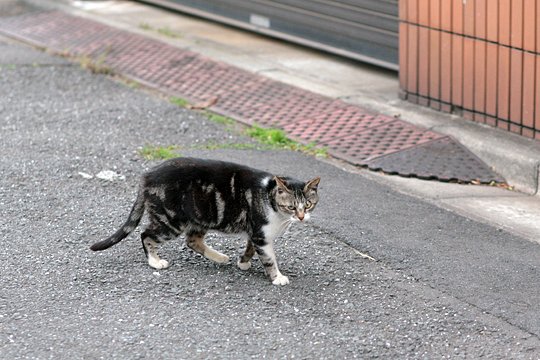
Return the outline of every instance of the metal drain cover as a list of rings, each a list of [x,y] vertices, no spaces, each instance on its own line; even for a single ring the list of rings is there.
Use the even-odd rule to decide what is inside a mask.
[[[505,181],[493,171],[471,152],[448,136],[440,139],[433,141],[401,151],[374,159],[365,163],[368,168],[374,170],[380,170],[392,174],[399,174],[403,176],[411,176],[423,179],[435,179],[445,181],[462,181],[466,182],[477,181],[483,183],[490,183],[493,181],[501,183]]]
[[[366,165],[368,161],[387,154],[396,152],[428,142],[444,136],[433,132],[424,130],[399,120],[395,120],[381,125],[369,128],[363,131],[330,141],[325,143],[334,155],[340,156],[357,165]]]

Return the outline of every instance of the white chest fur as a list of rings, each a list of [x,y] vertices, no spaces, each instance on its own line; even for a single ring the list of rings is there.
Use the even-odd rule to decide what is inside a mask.
[[[267,208],[267,214],[269,223],[261,228],[263,232],[267,241],[271,242],[281,235],[287,230],[290,225],[292,221],[290,216],[285,216],[276,212],[271,208]]]

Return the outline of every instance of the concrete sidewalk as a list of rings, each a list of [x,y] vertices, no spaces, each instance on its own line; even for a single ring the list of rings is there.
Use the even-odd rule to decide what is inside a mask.
[[[540,241],[540,202],[537,197],[528,195],[537,193],[540,146],[537,142],[448,115],[426,109],[401,101],[398,97],[397,74],[368,66],[213,23],[144,5],[131,2],[111,1],[31,1],[34,3],[65,11],[168,43],[279,81],[367,108],[377,113],[400,117],[408,122],[454,137],[506,178],[519,192],[487,187],[468,186],[422,181],[362,172],[366,176],[377,179],[403,192],[414,195],[475,219],[496,225],[534,241]],[[358,170],[344,163],[341,165],[353,171]]]

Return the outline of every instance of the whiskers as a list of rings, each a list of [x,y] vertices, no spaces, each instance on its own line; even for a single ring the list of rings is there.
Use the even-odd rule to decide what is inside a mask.
[[[281,234],[285,232],[292,223],[295,222],[300,221],[297,219],[293,217],[295,216],[290,216],[292,217],[286,218],[279,224],[279,231]]]

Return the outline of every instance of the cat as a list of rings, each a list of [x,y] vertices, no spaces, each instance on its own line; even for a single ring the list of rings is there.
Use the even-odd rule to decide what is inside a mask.
[[[237,266],[244,271],[250,268],[252,256],[257,253],[267,275],[274,285],[285,285],[289,283],[288,278],[279,271],[273,247],[274,240],[285,232],[292,222],[307,221],[319,200],[317,191],[320,177],[304,182],[288,177],[275,176],[269,173],[229,162],[182,157],[168,160],[150,170],[142,176],[137,197],[127,220],[121,228],[108,238],[92,245],[91,250],[97,251],[104,250],[116,244],[129,235],[138,225],[145,211],[149,218],[149,223],[142,233],[141,238],[144,251],[150,266],[157,269],[168,268],[168,260],[160,259],[157,250],[158,243],[175,238],[185,232],[187,246],[196,252],[217,263],[225,263],[229,261],[229,257],[213,249],[204,243],[204,236],[210,230],[231,234],[244,234],[247,238],[247,245],[245,251],[238,261]]]

